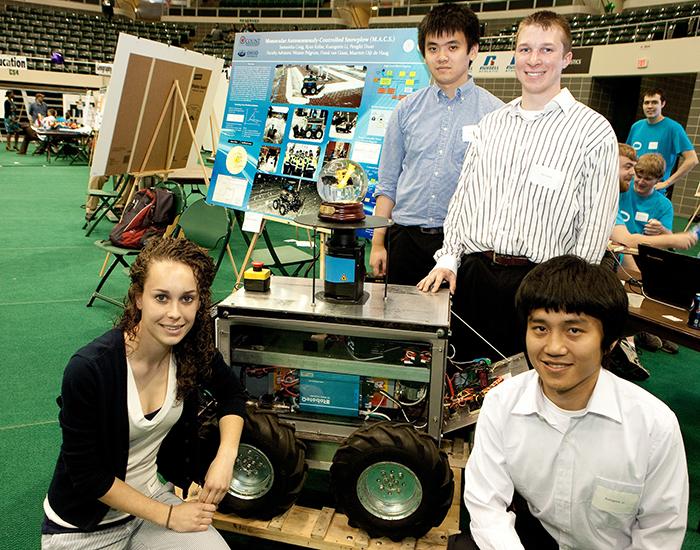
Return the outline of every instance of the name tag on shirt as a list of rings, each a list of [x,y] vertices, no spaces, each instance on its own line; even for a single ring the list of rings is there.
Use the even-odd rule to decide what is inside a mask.
[[[631,514],[635,512],[640,498],[640,493],[636,493],[614,489],[600,485],[597,485],[592,498],[592,505],[596,508],[603,511],[614,514]]]
[[[462,138],[463,142],[472,142],[474,137],[475,131],[477,127],[476,125],[467,125],[462,127]]]
[[[635,221],[643,222],[644,223],[648,222],[649,218],[649,214],[645,212],[636,212],[635,215]]]
[[[648,149],[651,150],[657,150],[658,148],[658,142],[656,141],[652,141],[648,143]]]
[[[562,187],[564,180],[564,174],[560,171],[549,167],[538,165],[533,165],[530,171],[529,183],[550,189],[557,190]]]

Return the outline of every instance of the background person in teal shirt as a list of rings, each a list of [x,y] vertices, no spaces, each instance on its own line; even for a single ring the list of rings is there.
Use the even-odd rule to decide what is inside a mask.
[[[642,233],[631,233],[627,227],[625,220],[630,217],[629,211],[619,211],[610,238],[615,243],[619,243],[630,248],[636,248],[640,243],[661,248],[667,248],[688,249],[695,245],[698,239],[694,232],[666,233],[655,235],[649,235]],[[635,175],[635,168],[638,161],[636,153],[632,147],[626,144],[619,143],[619,174],[620,196],[624,195],[630,188],[631,183]],[[627,258],[628,254],[622,257]]]
[[[634,123],[628,136],[626,143],[634,147],[638,155],[643,155],[647,153],[658,153],[663,156],[666,166],[664,173],[656,188],[666,195],[667,189],[686,175],[698,164],[698,158],[693,145],[683,127],[677,122],[663,115],[662,110],[667,104],[662,90],[657,88],[648,90],[643,93],[643,109],[646,118]],[[671,174],[679,155],[681,160],[677,170]]]

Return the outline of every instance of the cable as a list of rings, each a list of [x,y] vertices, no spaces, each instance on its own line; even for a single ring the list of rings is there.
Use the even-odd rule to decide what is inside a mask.
[[[446,358],[449,360],[451,360],[455,357],[456,351],[456,349],[453,344],[449,343],[448,346],[448,350],[452,349],[450,354],[449,350]]]
[[[628,272],[623,265],[619,260],[618,256],[616,254],[612,254],[613,258],[618,265],[627,276],[630,279],[627,282],[630,284],[640,284],[640,281],[639,281]]]
[[[376,407],[368,412],[368,414],[371,414],[377,412],[377,411],[383,404],[386,400],[386,396],[382,396],[382,399]]]
[[[367,417],[366,420],[370,416],[377,416],[386,420],[391,421],[391,418],[387,415],[382,413],[376,412],[364,411],[360,411],[360,415],[364,415]]]
[[[643,286],[644,285],[640,284],[640,290],[645,299],[649,299],[650,301],[658,303],[663,305],[669,307],[682,311],[687,312],[687,310],[683,308],[678,307],[678,306],[661,301],[650,297],[644,292]]]
[[[454,390],[454,386],[453,386],[451,378],[446,374],[445,373],[445,378],[447,382],[449,390],[450,390],[450,397],[453,398],[454,398],[455,395]]]
[[[362,358],[355,355],[350,346],[349,343],[346,342],[345,346],[348,353],[353,359],[360,361],[370,361],[382,359],[384,358],[387,352],[393,351],[400,348],[398,346],[384,350],[384,352],[380,355],[372,357]]]
[[[420,390],[417,391],[422,392],[424,392],[422,394],[416,401],[412,402],[404,402],[399,400],[399,403],[404,406],[408,407],[412,407],[417,405],[424,401],[424,400],[427,395],[426,385],[422,386]]]
[[[399,406],[399,408],[404,417],[406,421],[407,422],[411,422],[405,412],[402,404],[386,392],[384,390],[380,389],[381,390],[378,390],[380,394],[384,396]]]
[[[504,359],[508,358],[504,355],[478,332],[465,321],[451,309],[451,314],[453,315],[468,328],[481,339],[499,355]]]

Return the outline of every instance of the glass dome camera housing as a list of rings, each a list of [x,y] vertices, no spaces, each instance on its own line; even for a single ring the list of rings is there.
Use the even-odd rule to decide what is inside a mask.
[[[322,168],[316,189],[324,202],[341,202],[348,203],[361,202],[366,194],[368,186],[368,179],[364,170],[360,164],[348,159],[333,159]]]
[[[326,164],[322,169],[317,184],[317,190],[322,200],[319,210],[319,217],[331,221],[357,221],[365,218],[362,206],[362,201],[367,193],[368,185],[368,178],[362,166],[357,162],[347,159],[335,159]]]

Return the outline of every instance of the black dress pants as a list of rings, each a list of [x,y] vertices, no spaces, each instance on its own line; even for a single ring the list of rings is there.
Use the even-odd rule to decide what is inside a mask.
[[[525,327],[518,321],[515,310],[515,294],[522,280],[537,265],[531,262],[525,265],[509,266],[495,264],[481,252],[463,256],[457,277],[457,287],[453,302],[453,311],[463,319],[503,354],[507,357],[524,351]],[[487,357],[495,361],[502,359],[492,348],[453,315],[451,322],[452,335],[450,341],[455,347],[457,360],[465,361],[480,357]]]
[[[388,282],[394,284],[415,285],[427,275],[435,267],[434,253],[442,247],[443,239],[442,229],[430,230],[423,230],[419,227],[395,225],[388,228],[387,234],[388,246]]]

